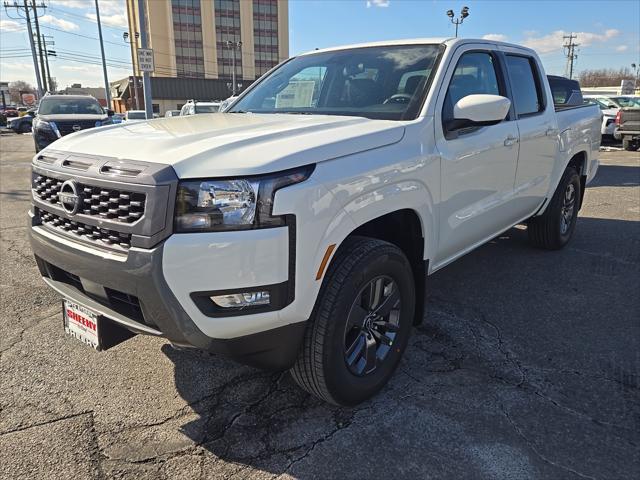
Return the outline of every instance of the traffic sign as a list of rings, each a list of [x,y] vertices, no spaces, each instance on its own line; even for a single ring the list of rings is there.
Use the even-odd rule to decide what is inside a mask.
[[[145,72],[153,72],[155,68],[154,65],[154,57],[152,49],[144,49],[140,48],[137,50],[138,54],[138,63],[140,71]]]

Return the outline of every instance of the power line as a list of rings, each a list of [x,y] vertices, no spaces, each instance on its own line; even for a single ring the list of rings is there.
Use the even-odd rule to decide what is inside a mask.
[[[98,41],[99,41],[99,39],[95,37],[90,36],[58,29],[54,27],[43,25],[42,24],[42,28],[44,28],[66,34]],[[126,48],[126,45],[119,43],[106,40],[103,42],[115,45]]]

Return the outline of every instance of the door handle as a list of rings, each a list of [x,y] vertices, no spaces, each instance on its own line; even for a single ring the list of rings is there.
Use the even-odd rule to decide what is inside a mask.
[[[519,142],[517,137],[509,136],[504,140],[504,145],[507,146],[512,146]]]

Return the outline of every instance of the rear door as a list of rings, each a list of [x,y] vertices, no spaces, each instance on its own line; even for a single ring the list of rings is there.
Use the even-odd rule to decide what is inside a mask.
[[[524,51],[504,46],[505,64],[510,83],[512,99],[515,109],[515,116],[520,138],[519,155],[514,189],[518,203],[522,208],[522,215],[535,212],[544,200],[549,188],[551,175],[554,168],[559,142],[559,134],[553,98],[541,68],[534,57],[521,53]]]
[[[498,54],[488,48],[487,44],[465,44],[454,53],[437,99],[435,113],[436,144],[441,156],[441,202],[439,206],[439,228],[438,251],[436,263],[443,264],[511,225],[516,219],[511,203],[518,155],[518,129],[515,121],[508,117],[499,124],[447,132],[444,126],[452,116],[454,104],[463,97],[473,94],[491,94],[508,96]]]

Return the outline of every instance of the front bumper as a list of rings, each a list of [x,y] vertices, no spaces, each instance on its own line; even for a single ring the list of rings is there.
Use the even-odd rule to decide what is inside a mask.
[[[294,363],[304,332],[306,321],[268,328],[275,312],[220,318],[212,318],[199,311],[188,295],[191,289],[207,281],[206,273],[211,264],[215,265],[217,260],[236,258],[241,262],[247,256],[229,255],[224,247],[234,248],[232,243],[224,242],[213,245],[205,242],[201,248],[211,251],[210,258],[200,257],[200,261],[188,261],[194,249],[180,243],[180,250],[172,246],[172,237],[149,249],[132,247],[126,256],[97,251],[81,243],[57,234],[45,226],[35,224],[30,229],[31,246],[45,282],[65,297],[85,306],[133,332],[164,337],[177,346],[190,347],[226,355],[242,363],[268,369],[286,369]],[[209,270],[210,279],[218,283],[225,281],[232,286],[237,280],[229,269],[232,265],[228,262],[214,272]],[[257,332],[231,337],[233,327],[238,332],[246,331],[247,325],[259,326]],[[218,328],[226,338],[216,338],[211,336]],[[254,242],[254,249],[260,254],[260,249]],[[183,274],[180,278],[176,276],[180,268]],[[179,257],[185,259],[181,268]]]

